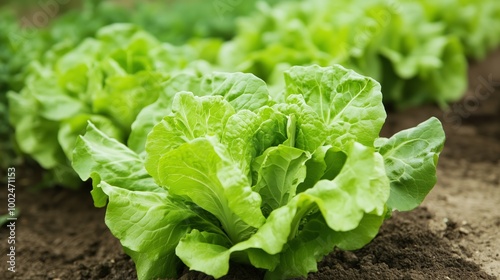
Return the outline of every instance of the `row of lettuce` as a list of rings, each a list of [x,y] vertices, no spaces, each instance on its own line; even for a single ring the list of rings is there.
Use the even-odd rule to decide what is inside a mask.
[[[325,66],[337,63],[380,81],[383,87],[385,103],[401,107],[432,101],[442,104],[458,99],[466,91],[466,57],[481,58],[500,41],[500,8],[496,1],[431,1],[427,0],[390,2],[385,0],[367,1],[272,1],[276,3],[259,2],[253,11],[253,5],[242,1],[220,1],[194,9],[188,4],[177,4],[176,8],[159,4],[139,5],[133,16],[124,8],[105,2],[98,4],[90,2],[83,12],[72,12],[57,19],[53,25],[28,35],[7,25],[1,42],[8,42],[0,57],[5,61],[0,84],[3,106],[0,110],[7,119],[6,92],[8,88],[17,92],[9,92],[10,122],[15,129],[16,144],[21,151],[33,158],[48,171],[49,181],[72,187],[80,184],[68,162],[76,137],[83,132],[87,119],[100,123],[124,142],[128,141],[132,123],[143,108],[155,101],[170,76],[178,72],[194,73],[198,75],[216,70],[250,72],[261,78],[270,85],[271,95],[277,98],[284,83],[281,72],[291,66],[316,64]],[[216,22],[232,22],[233,16],[249,14],[223,30]],[[136,23],[99,27],[105,24],[119,21],[127,21]],[[176,17],[158,16],[168,10]],[[13,24],[13,20],[7,17],[3,24]],[[3,122],[2,132],[8,131],[7,123]],[[17,41],[23,36],[29,36],[23,41]],[[188,34],[193,37],[184,37],[178,34]],[[154,30],[154,35],[143,29]]]
[[[59,33],[49,27],[36,36],[43,46],[23,58],[7,51],[1,54],[4,61],[33,60],[26,68],[22,62],[3,72],[5,77],[19,75],[19,79],[4,79],[3,89],[12,89],[7,95],[10,122],[15,129],[16,145],[48,171],[50,182],[69,187],[79,187],[82,181],[92,177],[94,204],[99,207],[107,206],[106,223],[136,264],[139,279],[153,279],[176,276],[182,264],[218,278],[228,273],[229,260],[252,265],[266,271],[267,279],[281,279],[305,275],[316,270],[316,262],[335,247],[352,250],[362,247],[374,237],[383,221],[393,210],[408,211],[419,205],[436,182],[435,169],[444,141],[444,134],[440,122],[433,118],[416,127],[398,133],[388,139],[378,137],[386,116],[383,101],[402,107],[429,101],[444,103],[459,98],[466,88],[466,56],[481,58],[499,42],[499,5],[494,1],[447,1],[436,3],[429,1],[313,1],[283,1],[274,5],[261,1],[253,13],[238,20],[238,24],[225,37],[207,29],[195,36],[182,38],[174,33],[204,25],[193,24],[178,28],[159,21],[149,25],[136,20],[99,27],[100,23],[108,23],[107,12],[95,18],[97,29],[85,24],[84,13],[61,18],[63,29]],[[212,2],[210,7],[223,16],[246,4],[241,1],[220,1]],[[56,34],[71,33],[72,22],[90,32],[74,33],[74,39],[58,41]],[[153,16],[162,6],[143,6]],[[185,9],[186,18],[204,13]],[[88,13],[96,16],[101,6],[92,6]],[[214,19],[200,17],[209,26]],[[454,8],[456,14],[445,13]]]
[[[396,1],[378,0],[330,1],[315,0],[311,1],[285,2],[272,8],[262,4],[259,14],[241,20],[236,37],[222,47],[221,64],[241,71],[250,72],[274,84],[280,82],[282,70],[292,65],[318,64],[323,66],[339,63],[378,80],[383,85],[385,102],[401,108],[417,105],[427,102],[436,102],[442,105],[460,98],[466,89],[466,58],[480,59],[500,43],[500,6],[497,1],[484,1],[454,0],[442,1],[422,0],[416,1],[410,0]]]
[[[30,154],[29,152],[19,148],[15,140],[10,137],[13,133],[8,121],[9,107],[7,92],[11,91],[18,92],[30,86],[30,82],[39,78],[39,67],[53,68],[63,56],[69,55],[87,38],[96,37],[99,29],[114,23],[131,23],[152,34],[157,41],[168,42],[173,45],[182,45],[194,38],[213,38],[214,45],[220,44],[224,41],[234,37],[236,30],[235,18],[248,14],[255,10],[257,0],[245,1],[229,1],[225,0],[209,1],[196,0],[188,1],[150,1],[146,3],[138,1],[130,1],[128,6],[115,1],[82,0],[72,1],[33,1],[27,0],[22,3],[15,1],[5,1],[10,5],[0,7],[0,70],[0,116],[2,120],[0,124],[0,152],[3,160],[0,164],[3,168],[20,162],[19,151]],[[53,174],[49,173],[46,182],[50,185],[53,181]],[[283,0],[269,0],[267,2],[273,4]],[[16,119],[9,122],[16,126]],[[14,107],[11,111],[18,110]]]

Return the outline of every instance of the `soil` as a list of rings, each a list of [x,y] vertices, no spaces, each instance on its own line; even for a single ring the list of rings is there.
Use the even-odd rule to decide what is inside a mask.
[[[390,114],[382,135],[389,136],[398,131],[415,125],[431,116],[437,116],[443,123],[447,136],[447,140],[438,165],[438,183],[420,207],[413,211],[404,213],[394,213],[393,217],[385,222],[376,238],[364,248],[355,252],[334,251],[319,263],[318,272],[310,274],[307,278],[312,280],[335,279],[500,279],[500,89],[500,51],[496,51],[480,63],[472,63],[469,72],[469,90],[465,98],[445,110],[430,106],[417,108],[408,111]],[[104,223],[104,209],[94,208],[88,189],[74,191],[58,188],[35,192],[29,186],[36,176],[36,170],[18,167],[16,171],[17,185],[17,205],[22,210],[16,226],[16,273],[7,271],[6,256],[8,250],[7,237],[9,232],[4,226],[0,230],[0,279],[36,280],[41,279],[97,279],[118,280],[136,279],[134,264],[123,252],[118,241],[112,236]],[[248,267],[235,265],[224,279],[262,279],[262,273]],[[180,279],[213,279],[205,275],[185,269]],[[6,188],[1,187],[1,200],[5,202]],[[5,213],[5,206],[0,213]]]

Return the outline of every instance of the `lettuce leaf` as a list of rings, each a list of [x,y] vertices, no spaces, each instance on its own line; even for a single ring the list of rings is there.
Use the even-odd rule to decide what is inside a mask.
[[[439,154],[443,147],[445,136],[439,120],[435,118],[431,118],[415,127],[397,133],[389,139],[383,138],[377,139],[375,143],[378,151],[384,158],[386,172],[391,182],[391,194],[386,204],[394,210],[407,211],[416,208],[424,199],[438,180],[433,172],[436,168]]]

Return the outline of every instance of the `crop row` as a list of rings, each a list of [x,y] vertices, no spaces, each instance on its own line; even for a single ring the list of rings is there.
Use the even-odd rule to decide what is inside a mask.
[[[0,35],[2,69],[0,79],[3,114],[7,114],[15,133],[14,146],[47,170],[48,184],[77,188],[87,179],[92,178],[92,196],[97,207],[107,207],[106,224],[135,262],[139,279],[153,279],[176,276],[182,264],[217,278],[227,274],[231,260],[264,269],[269,280],[302,276],[316,269],[316,262],[336,247],[348,250],[361,248],[375,237],[381,224],[394,210],[407,211],[418,206],[436,183],[436,165],[446,137],[436,117],[387,138],[378,137],[386,116],[383,102],[399,109],[432,101],[442,105],[461,97],[466,87],[466,57],[481,58],[500,42],[500,6],[494,0],[476,1],[329,1],[321,0],[260,2],[255,9],[252,3],[219,0],[194,10],[185,4],[171,4],[169,12],[157,4],[138,5],[138,12],[132,16],[123,8],[109,4],[90,4],[81,12],[60,16],[51,25],[29,33],[17,26],[13,16],[2,17],[0,26],[10,31]],[[213,9],[218,17],[209,16],[203,10]],[[221,21],[229,22],[224,33],[219,25]],[[2,133],[8,133],[9,127],[3,122]],[[188,24],[192,18],[199,18],[198,24]],[[231,23],[236,14],[238,24]]]

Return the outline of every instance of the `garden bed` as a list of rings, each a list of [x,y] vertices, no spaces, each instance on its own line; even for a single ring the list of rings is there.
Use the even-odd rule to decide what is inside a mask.
[[[500,274],[500,212],[497,207],[500,203],[500,89],[500,52],[496,51],[482,63],[472,64],[469,73],[470,89],[464,100],[453,105],[447,113],[433,106],[422,107],[399,113],[390,113],[382,134],[388,136],[399,130],[414,126],[433,115],[440,118],[448,137],[438,165],[438,183],[419,209],[406,213],[394,213],[393,218],[385,222],[378,236],[363,249],[353,252],[334,251],[320,263],[318,272],[309,275],[308,279],[496,279]],[[36,171],[25,167],[17,167],[17,204],[21,211],[16,230],[16,273],[9,272],[3,260],[0,270],[3,279],[136,279],[134,264],[123,252],[117,239],[112,236],[104,223],[105,210],[94,208],[88,189],[73,191],[57,188],[36,192],[29,189],[36,177]],[[262,275],[250,268],[234,266],[229,275],[222,279],[261,279]],[[7,229],[1,228],[0,249],[4,260],[7,250]],[[180,279],[212,279],[208,276],[186,271]],[[7,190],[1,188],[2,198]]]

